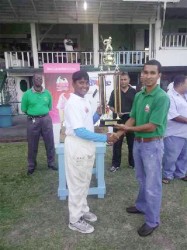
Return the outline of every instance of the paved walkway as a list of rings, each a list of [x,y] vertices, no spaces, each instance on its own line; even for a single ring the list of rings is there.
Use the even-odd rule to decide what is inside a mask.
[[[17,116],[13,116],[13,126],[6,128],[0,128],[0,142],[11,142],[26,141],[27,133],[26,125],[27,117],[24,115],[15,115]]]

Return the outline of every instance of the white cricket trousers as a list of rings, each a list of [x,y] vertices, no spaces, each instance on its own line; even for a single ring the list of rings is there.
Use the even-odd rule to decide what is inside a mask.
[[[65,169],[67,184],[69,192],[68,202],[69,212],[69,222],[74,223],[78,221],[82,217],[84,213],[89,212],[89,208],[87,204],[87,197],[89,189],[95,157],[95,146],[94,142],[85,140],[78,137],[72,136],[66,136],[65,140],[64,149],[65,155],[64,153],[65,159]]]

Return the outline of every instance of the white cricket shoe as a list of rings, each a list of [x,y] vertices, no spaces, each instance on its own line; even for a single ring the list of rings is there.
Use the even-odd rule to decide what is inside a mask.
[[[69,228],[72,230],[77,231],[81,233],[88,234],[93,232],[94,231],[94,227],[86,222],[83,218],[80,218],[79,221],[78,221],[75,223],[69,223]]]
[[[97,217],[94,213],[88,212],[87,212],[83,214],[83,219],[89,221],[89,222],[93,222],[97,221]]]

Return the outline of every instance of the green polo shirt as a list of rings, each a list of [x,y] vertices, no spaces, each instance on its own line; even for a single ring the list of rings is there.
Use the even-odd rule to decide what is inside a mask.
[[[147,123],[152,123],[156,125],[157,125],[157,127],[155,131],[151,132],[135,132],[135,136],[138,137],[145,138],[149,138],[161,136],[164,136],[165,131],[167,122],[167,116],[169,108],[169,98],[167,94],[161,89],[159,85],[158,85],[149,93],[147,93],[145,87],[143,90],[136,94],[133,104],[130,116],[131,117],[135,119],[135,126],[138,126],[143,125]]]
[[[49,91],[47,90],[46,89],[41,92],[37,92],[35,91],[31,88],[25,92],[22,98],[21,107],[22,112],[27,113],[25,114],[36,116],[48,114],[49,112],[52,108],[52,97]]]

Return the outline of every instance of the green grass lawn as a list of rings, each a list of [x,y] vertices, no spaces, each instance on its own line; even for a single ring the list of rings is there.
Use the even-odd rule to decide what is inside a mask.
[[[0,144],[0,162],[1,178],[0,182],[1,198],[1,213],[0,217],[1,231],[1,244],[0,249],[39,250],[75,250],[73,249],[88,250],[135,250],[139,249],[164,250],[187,249],[187,188],[186,183],[178,180],[173,181],[170,185],[164,185],[163,192],[163,201],[161,217],[162,223],[160,227],[150,236],[143,238],[139,237],[136,231],[143,224],[144,220],[142,215],[130,215],[126,213],[125,208],[133,203],[137,194],[137,184],[134,175],[134,170],[127,168],[126,147],[126,143],[124,146],[122,164],[122,169],[114,174],[108,171],[112,157],[111,147],[107,147],[107,152],[105,166],[106,186],[107,192],[104,199],[99,199],[95,196],[89,196],[88,201],[92,211],[96,213],[98,217],[98,221],[94,223],[95,227],[94,233],[89,235],[85,235],[72,231],[67,227],[68,221],[68,212],[67,201],[60,201],[57,196],[58,182],[58,172],[47,169],[45,151],[42,141],[40,144],[38,158],[38,166],[36,172],[31,176],[26,176],[26,167],[27,147],[26,143]]]

